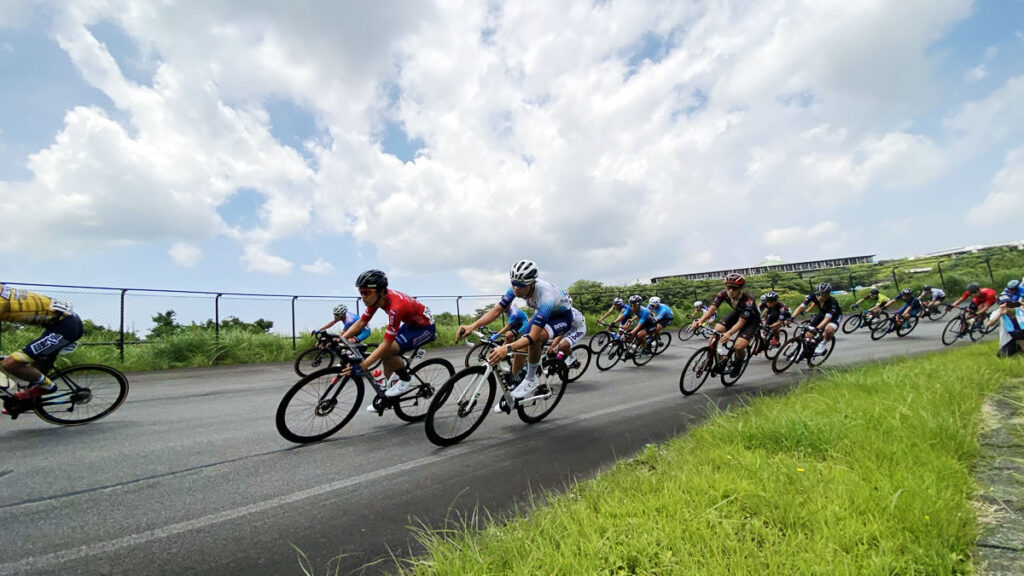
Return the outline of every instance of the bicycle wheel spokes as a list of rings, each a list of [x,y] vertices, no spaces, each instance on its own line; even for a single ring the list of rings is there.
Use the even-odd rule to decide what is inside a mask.
[[[592,336],[589,342],[590,350],[597,351],[606,345],[611,338],[610,332],[606,331],[600,331]]]
[[[871,334],[870,338],[875,341],[879,340],[895,329],[895,321],[892,319],[888,319],[884,322],[879,322],[873,325],[871,329]]]
[[[34,407],[35,412],[41,419],[53,423],[65,425],[76,425],[97,420],[116,410],[125,400],[129,387],[126,377],[118,371],[110,367],[98,365],[78,365],[60,371],[51,378],[58,388],[56,393],[41,398]]]
[[[680,376],[679,387],[681,393],[687,396],[693,394],[703,385],[711,371],[712,359],[709,351],[706,347],[700,349],[692,355],[686,364]]]
[[[896,333],[898,337],[904,337],[911,333],[918,324],[918,318],[914,316],[910,316],[910,317],[903,321],[903,323],[896,329]]]
[[[541,421],[552,411],[559,402],[564,394],[566,385],[563,376],[565,365],[559,360],[555,360],[551,370],[537,371],[538,384],[532,396],[519,402],[516,407],[519,418],[524,422],[532,424]]]
[[[361,380],[340,375],[341,367],[332,367],[315,372],[298,381],[284,396],[278,408],[276,416],[276,423],[279,433],[287,440],[298,443],[305,443],[319,441],[335,433],[348,423],[355,414],[363,399],[363,385]]]
[[[425,424],[426,435],[431,442],[440,446],[448,446],[459,442],[470,435],[483,421],[491,407],[497,387],[497,379],[486,366],[475,366],[459,371],[437,390],[431,402],[426,415]]]
[[[397,417],[407,422],[414,422],[422,420],[425,416],[435,392],[455,373],[454,368],[450,362],[441,358],[432,358],[417,364],[410,372],[414,388],[394,402],[393,407]]]

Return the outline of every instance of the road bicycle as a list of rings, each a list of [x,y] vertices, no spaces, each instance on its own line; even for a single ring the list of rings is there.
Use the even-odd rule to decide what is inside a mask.
[[[944,318],[952,307],[951,305],[940,303],[942,302],[932,302],[923,307],[921,317],[929,320],[936,321]]]
[[[486,364],[488,356],[496,348],[505,344],[494,337],[497,333],[484,328],[473,333],[479,335],[480,341],[476,343],[466,342],[470,349],[466,356],[465,367]],[[585,373],[591,362],[592,353],[588,345],[582,344],[577,344],[571,347],[572,361],[567,360],[567,384],[576,381]],[[546,342],[542,354],[549,355]]]
[[[609,323],[599,321],[598,323],[606,328],[591,336],[588,344],[592,352],[596,352],[602,348],[617,335],[621,332],[622,328],[617,322]]]
[[[696,330],[703,336],[707,336],[709,340],[707,345],[698,349],[685,364],[679,379],[679,390],[685,397],[696,393],[709,377],[719,377],[722,384],[726,387],[732,386],[742,375],[745,371],[752,355],[749,350],[741,362],[740,370],[734,375],[733,370],[736,364],[734,347],[732,342],[726,342],[720,349],[719,344],[721,333],[702,326]]]
[[[750,343],[751,353],[754,357],[763,352],[766,359],[773,360],[779,353],[788,340],[788,335],[786,331],[780,328],[777,333],[773,333],[772,329],[763,324],[759,328],[754,340]]]
[[[995,330],[999,326],[997,324],[990,327],[985,325],[987,315],[981,316],[970,309],[958,306],[959,312],[945,325],[940,339],[944,345],[951,345],[961,338],[967,336],[973,341],[979,341],[987,334]]]
[[[878,323],[885,322],[889,317],[889,313],[883,309],[873,313],[871,308],[863,310],[854,305],[851,310],[856,311],[846,318],[843,323],[841,328],[844,334],[850,334],[861,328],[867,328],[870,330]]]
[[[448,446],[461,442],[475,431],[491,411],[491,407],[497,393],[498,397],[497,411],[511,414],[513,409],[523,422],[530,424],[540,422],[552,412],[564,395],[567,377],[565,362],[557,357],[544,357],[537,373],[537,386],[532,395],[519,401],[512,396],[511,392],[521,381],[522,373],[518,377],[511,372],[511,355],[494,365],[488,364],[472,366],[459,371],[440,387],[432,399],[426,413],[425,430],[427,438],[435,445]],[[526,351],[515,351],[513,355],[519,354],[526,355]]]
[[[40,398],[25,400],[14,398],[13,392],[22,387],[20,382],[4,374],[0,380],[0,395],[5,413],[13,419],[26,412],[33,412],[44,421],[55,424],[70,426],[96,421],[112,413],[124,403],[129,389],[128,379],[122,372],[109,366],[94,364],[83,364],[54,369],[55,358],[47,362],[38,363],[37,368],[44,372],[56,386],[56,390]],[[68,353],[75,348],[71,345],[60,354]]]
[[[805,323],[797,326],[792,336],[773,361],[772,369],[775,374],[782,373],[795,363],[806,360],[809,367],[818,367],[830,356],[835,347],[836,337],[826,340],[823,350],[819,352],[817,348],[818,344],[823,341],[824,336],[821,331]]]
[[[895,332],[898,337],[904,337],[911,333],[918,324],[918,317],[914,315],[904,318],[899,314],[892,314],[889,318],[884,321],[876,322],[871,329],[871,339],[877,341],[890,333]]]
[[[362,403],[365,386],[369,385],[373,392],[372,406],[379,416],[391,408],[400,420],[408,422],[421,421],[425,416],[427,407],[436,390],[456,372],[448,360],[441,358],[423,360],[413,366],[413,362],[425,354],[418,346],[401,357],[410,373],[413,387],[399,397],[385,397],[386,386],[372,377],[370,372],[359,367],[364,357],[360,350],[346,341],[342,341],[340,364],[316,371],[300,379],[285,394],[278,407],[275,420],[278,431],[285,439],[297,443],[309,443],[325,439],[338,431],[352,419]]]
[[[467,353],[465,359],[465,367],[469,367],[476,364],[484,364],[492,351],[497,347],[505,344],[505,342],[498,339],[498,333],[485,327],[483,327],[474,334],[480,334],[480,339],[478,343],[473,343],[467,340],[465,344],[471,348]]]
[[[684,325],[677,331],[677,337],[681,342],[690,340],[694,336],[696,332],[689,329],[689,327],[693,320],[699,319],[700,315],[695,317],[691,316],[689,321],[684,323]],[[712,329],[716,321],[716,316],[712,316],[700,327]]]
[[[620,361],[627,361],[631,359],[638,367],[646,364],[668,346],[666,336],[671,337],[664,331],[658,339],[650,335],[642,346],[637,340],[628,334],[614,333],[611,338],[599,351],[595,353],[596,359],[595,363],[599,370],[606,371],[613,367]]]
[[[338,336],[332,335],[324,331],[317,334],[317,343],[297,356],[293,366],[295,372],[300,376],[306,376],[320,369],[336,365],[342,354],[343,347]],[[357,345],[364,357],[368,355],[376,348],[378,344],[367,344],[361,343]],[[380,363],[376,363],[370,367],[370,371],[377,367]]]

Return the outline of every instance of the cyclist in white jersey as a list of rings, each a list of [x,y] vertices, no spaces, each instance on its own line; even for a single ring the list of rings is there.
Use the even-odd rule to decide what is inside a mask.
[[[480,327],[488,324],[509,310],[515,297],[526,301],[527,306],[536,310],[530,321],[530,330],[522,337],[507,345],[498,347],[489,355],[488,362],[495,365],[513,351],[528,349],[527,373],[525,378],[511,393],[514,398],[521,399],[528,397],[537,386],[536,372],[540,364],[542,347],[544,342],[557,336],[563,336],[559,345],[567,351],[586,333],[586,325],[583,315],[572,306],[572,301],[566,292],[554,284],[538,278],[538,268],[532,260],[521,260],[514,265],[510,272],[511,286],[494,307],[470,325],[458,327],[456,342]],[[520,364],[513,367],[517,373],[521,363],[519,359]]]

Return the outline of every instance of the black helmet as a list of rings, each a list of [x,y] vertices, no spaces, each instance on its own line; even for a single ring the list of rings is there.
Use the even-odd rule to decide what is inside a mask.
[[[979,291],[980,290],[980,286],[979,284],[975,282],[970,282],[972,283],[968,283],[966,287],[966,291],[970,293],[975,293]]]
[[[816,294],[821,295],[829,294],[831,292],[832,288],[830,284],[826,282],[821,282],[816,286],[815,291]]]
[[[778,301],[779,297],[778,293],[774,291],[770,291],[765,294],[765,296],[767,301],[770,302],[774,302]]]
[[[379,270],[368,270],[359,275],[356,281],[356,287],[360,289],[386,289],[388,286],[388,282],[386,274]]]
[[[932,290],[932,287],[929,285],[924,285],[922,288],[922,292],[928,292]]]
[[[879,289],[876,287],[871,287],[868,294],[875,295],[879,294]]]
[[[638,295],[633,295],[629,297],[629,301],[630,305],[640,305],[642,302],[642,298],[641,296],[637,294]]]

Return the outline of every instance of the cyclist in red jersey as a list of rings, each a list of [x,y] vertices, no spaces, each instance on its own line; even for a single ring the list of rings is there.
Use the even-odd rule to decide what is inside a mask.
[[[971,282],[966,286],[966,290],[960,298],[950,305],[954,307],[971,297],[971,303],[968,308],[980,316],[984,315],[997,301],[997,293],[991,288],[982,288],[977,282]]]
[[[389,397],[397,397],[411,389],[411,374],[400,356],[404,352],[424,345],[436,339],[436,330],[430,310],[414,298],[405,294],[388,288],[388,281],[385,273],[379,270],[370,270],[363,273],[357,278],[356,285],[366,309],[360,318],[344,332],[342,338],[355,338],[379,309],[383,309],[388,315],[388,322],[382,343],[360,364],[365,371],[380,358],[386,382],[395,373],[399,380],[384,393]]]

